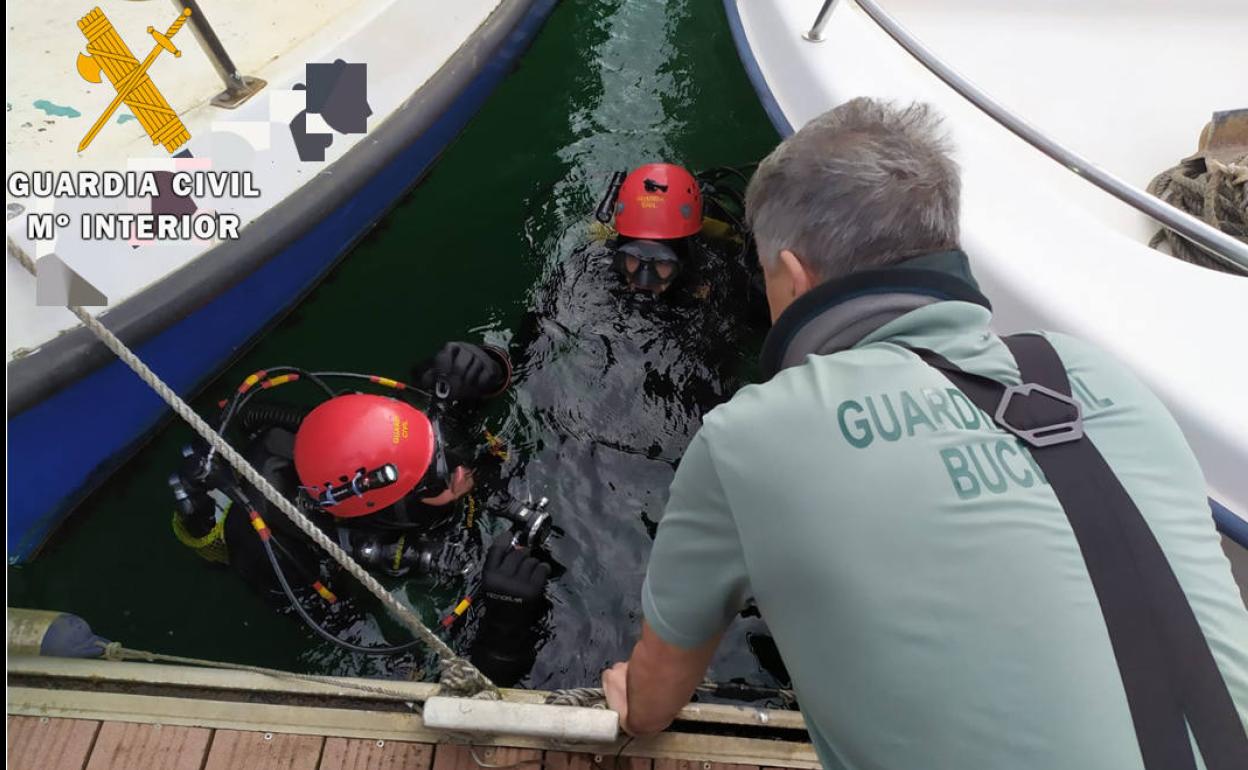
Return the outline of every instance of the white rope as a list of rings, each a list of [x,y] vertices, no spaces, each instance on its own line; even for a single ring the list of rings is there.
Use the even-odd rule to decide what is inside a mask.
[[[501,698],[497,687],[469,661],[459,656],[427,627],[412,610],[400,602],[275,488],[118,338],[99,321],[80,306],[70,305],[68,309],[110,350],[151,388],[277,510],[281,511],[297,528],[318,545],[387,607],[397,619],[437,654],[441,661],[440,683],[444,689],[457,695],[491,699]],[[24,251],[10,242],[8,251],[32,274],[36,274],[35,264]]]
[[[117,642],[96,642],[102,649],[102,657],[107,660],[118,661],[128,661],[161,662],[217,669],[256,673],[276,678],[303,681],[366,692],[388,700],[407,704],[419,713],[420,709],[416,704],[418,699],[410,694],[382,687],[351,681],[338,677],[307,674],[251,665],[172,655],[128,648]]]

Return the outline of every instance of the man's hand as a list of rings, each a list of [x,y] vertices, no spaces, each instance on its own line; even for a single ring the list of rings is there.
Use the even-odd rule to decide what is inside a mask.
[[[629,728],[627,723],[628,711],[627,684],[627,675],[629,663],[625,661],[616,663],[602,672],[602,686],[608,708],[615,711],[619,716],[619,723],[621,730],[631,735],[635,734]]]
[[[421,503],[432,506],[443,506],[451,503],[470,492],[473,488],[475,483],[473,471],[463,466],[458,466],[452,473],[446,490],[438,495],[431,497],[421,498]]]
[[[603,690],[609,706],[620,714],[620,728],[631,735],[642,737],[657,733],[667,728],[683,706],[687,704],[696,687],[702,680],[720,638],[718,634],[698,647],[686,649],[665,642],[647,623],[643,622],[641,638],[635,646],[629,661],[616,664],[603,673]]]

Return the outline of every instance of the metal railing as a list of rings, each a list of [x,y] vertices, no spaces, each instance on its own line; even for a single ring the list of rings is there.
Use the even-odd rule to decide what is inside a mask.
[[[199,6],[197,0],[173,0],[173,5],[180,9],[190,9],[189,23],[192,33],[222,80],[226,89],[211,100],[215,106],[231,109],[239,106],[264,87],[267,83],[262,79],[241,74]]]
[[[1201,248],[1220,261],[1241,272],[1248,272],[1248,245],[1187,213],[1145,192],[1055,141],[1018,116],[1012,113],[986,93],[942,61],[873,0],[853,0],[883,31],[943,82],[1014,134],[1073,172]],[[838,0],[825,0],[811,28],[802,34],[804,40],[815,43],[824,42],[823,34]]]

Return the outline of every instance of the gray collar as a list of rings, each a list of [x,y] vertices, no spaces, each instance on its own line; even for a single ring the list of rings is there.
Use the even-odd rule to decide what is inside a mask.
[[[930,296],[903,292],[893,292],[858,296],[833,305],[809,321],[796,332],[790,340],[779,363],[781,369],[800,364],[809,354],[826,355],[850,348],[881,327],[909,312],[940,300]]]
[[[936,302],[952,300],[972,302],[990,308],[990,303],[979,291],[963,252],[957,250],[923,255],[884,269],[863,271],[818,286],[794,302],[780,317],[766,339],[761,356],[764,375],[769,378],[781,369],[802,363],[808,355],[825,355],[853,347],[882,326],[914,310]]]

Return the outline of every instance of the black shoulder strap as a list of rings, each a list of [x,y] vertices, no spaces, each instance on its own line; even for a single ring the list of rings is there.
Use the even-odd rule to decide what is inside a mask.
[[[1027,334],[1004,338],[1018,365],[1023,386],[1008,387],[992,379],[964,371],[934,351],[911,348],[922,360],[940,371],[1000,426],[1019,437],[1045,476],[1071,524],[1105,620],[1146,770],[1196,770],[1188,728],[1194,736],[1207,770],[1241,770],[1248,765],[1248,736],[1191,606],[1150,527],[1093,442],[1083,434],[1081,407],[1073,398],[1065,368],[1051,344],[1043,336]]]

